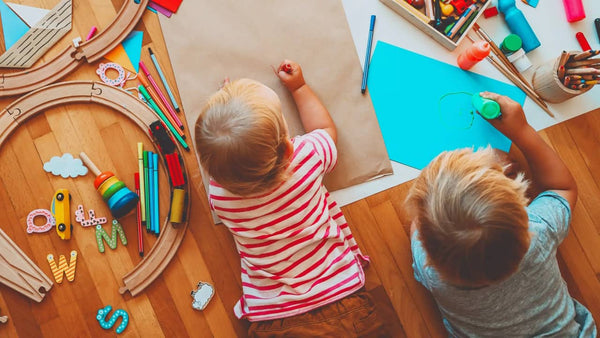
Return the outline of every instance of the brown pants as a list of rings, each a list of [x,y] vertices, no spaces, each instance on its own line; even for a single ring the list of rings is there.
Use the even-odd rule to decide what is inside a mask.
[[[388,337],[384,322],[379,318],[373,301],[367,291],[363,289],[335,302],[302,314],[285,318],[251,323],[248,333],[250,337],[334,337],[338,338],[347,337]]]

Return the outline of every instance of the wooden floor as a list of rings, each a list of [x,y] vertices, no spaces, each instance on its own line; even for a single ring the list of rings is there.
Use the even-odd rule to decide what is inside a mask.
[[[44,172],[41,166],[53,156],[86,151],[101,169],[114,171],[129,187],[133,187],[133,174],[137,169],[135,143],[142,140],[147,148],[153,147],[149,138],[130,121],[112,110],[94,105],[74,104],[48,110],[25,123],[0,147],[0,226],[48,276],[53,276],[46,260],[46,254],[67,255],[72,249],[79,252],[75,281],[55,285],[41,303],[36,303],[0,284],[0,316],[8,315],[8,322],[0,325],[0,337],[78,337],[114,335],[114,330],[104,331],[95,319],[96,311],[108,304],[128,311],[130,324],[123,334],[127,336],[160,337],[226,337],[245,336],[248,323],[235,318],[232,309],[241,293],[239,260],[231,237],[225,227],[212,224],[194,153],[187,153],[185,159],[194,186],[189,229],[175,257],[162,275],[139,296],[119,295],[123,275],[141,261],[137,251],[135,218],[131,215],[121,220],[130,243],[125,247],[119,244],[116,250],[107,249],[103,255],[97,251],[94,229],[85,229],[76,224],[72,240],[62,242],[54,232],[28,235],[25,230],[26,216],[35,208],[49,208],[54,190],[67,187],[73,196],[72,209],[81,204],[95,210],[97,217],[109,215],[109,211],[93,188],[92,174],[74,179],[64,179]],[[362,250],[371,257],[372,263],[367,269],[367,288],[374,294],[396,337],[442,337],[444,333],[439,314],[431,297],[413,278],[409,240],[404,225],[409,222],[402,204],[411,183],[406,183],[342,208]],[[580,194],[569,235],[560,247],[558,259],[572,295],[589,308],[600,322],[600,109],[540,132],[570,167],[579,185]],[[90,26],[107,27],[123,1],[75,0],[73,32],[60,42],[62,48],[75,36],[86,36]],[[143,61],[150,63],[145,47],[152,47],[159,59],[165,60],[167,55],[156,15],[147,11],[137,29],[144,31]],[[204,312],[192,309],[190,293],[201,280],[215,286],[216,294]],[[82,79],[97,80],[95,65],[81,68],[64,80]],[[162,201],[169,200],[165,173],[160,176]],[[24,4],[52,7],[56,1],[19,1]],[[144,233],[144,244],[147,251],[157,239]],[[6,106],[16,98],[0,99],[0,109]],[[164,61],[163,65],[172,85],[174,77]],[[168,212],[166,203],[162,203],[161,216]]]

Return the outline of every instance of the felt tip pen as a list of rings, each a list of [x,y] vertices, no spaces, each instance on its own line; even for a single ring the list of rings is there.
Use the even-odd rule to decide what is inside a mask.
[[[138,238],[138,251],[140,256],[143,257],[144,251],[143,253],[143,248],[142,225],[142,215],[141,208],[144,204],[143,200],[141,198],[138,200],[137,207],[137,216]],[[134,179],[136,192],[139,196],[140,192],[140,174],[138,173],[134,173]]]
[[[160,99],[165,106],[166,106],[169,113],[175,122],[178,127],[183,130],[184,126],[177,116],[176,112],[174,110],[171,106],[154,80],[144,63],[141,60],[139,63],[140,68],[145,75],[152,86],[159,96]]]
[[[369,32],[364,66],[363,71],[363,75],[361,87],[361,93],[365,93],[367,85],[368,74],[369,68],[371,51],[372,47],[372,42],[376,17],[375,15],[371,15],[369,28]]]
[[[144,151],[143,155],[144,169],[144,180],[146,188],[145,200],[146,210],[146,229],[148,233],[150,230],[151,224],[150,201],[150,196],[151,192],[150,185],[149,168],[148,157],[148,151]]]
[[[144,87],[149,95],[154,101],[154,102],[169,121],[175,128],[175,129],[180,136],[185,139],[185,135],[181,129],[176,127],[177,126],[176,122],[168,112],[168,109],[164,105],[148,81],[144,77],[140,76],[138,78],[141,83]]]
[[[153,221],[154,219],[154,232],[157,236],[160,234],[159,221],[159,192],[158,169],[158,156],[157,152],[152,154],[153,164],[153,179],[154,195],[153,193],[154,200],[154,204],[153,208],[154,214]]]
[[[155,206],[154,201],[155,197],[154,195],[155,191],[154,186],[154,182],[153,169],[154,171],[153,152],[149,151],[147,155],[148,165],[149,196],[149,204],[148,202],[149,210],[149,216],[148,221],[150,225],[149,232],[152,233],[154,232],[155,214],[154,208]]]
[[[145,223],[146,219],[145,208],[145,185],[143,179],[142,179],[139,184],[140,188],[139,194],[141,202],[141,222]],[[143,145],[142,141],[137,143],[138,157],[138,170],[141,176],[142,175],[143,175],[144,170],[143,159]]]
[[[172,92],[170,88],[158,61],[155,55],[150,47],[148,49],[152,61],[166,90],[175,111],[180,112],[180,109]]]
[[[187,144],[177,132],[168,120],[160,110],[154,101],[150,96],[146,90],[141,84],[138,88],[144,98],[148,101],[150,105],[155,111],[159,116],[163,122],[183,147],[184,149],[189,150],[189,146]]]

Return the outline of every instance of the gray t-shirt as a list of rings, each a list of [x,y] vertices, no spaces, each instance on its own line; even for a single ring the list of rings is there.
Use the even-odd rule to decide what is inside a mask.
[[[533,233],[529,249],[515,274],[500,283],[478,289],[462,289],[448,284],[441,280],[433,267],[426,264],[427,256],[415,230],[412,238],[413,268],[416,279],[431,291],[443,316],[444,324],[450,335],[458,337],[488,336],[517,337],[521,336],[596,337],[597,333],[591,313],[582,305],[570,297],[567,287],[560,273],[556,257],[557,247],[567,235],[571,214],[568,203],[564,198],[553,192],[544,192],[534,199],[527,209],[529,220],[529,230]]]

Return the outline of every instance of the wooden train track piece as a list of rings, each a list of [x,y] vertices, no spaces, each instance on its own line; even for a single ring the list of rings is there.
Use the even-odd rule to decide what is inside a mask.
[[[71,44],[52,60],[38,67],[15,73],[0,73],[0,97],[11,96],[23,94],[53,83],[70,73],[85,62],[92,63],[98,60],[121,43],[132,30],[140,19],[144,12],[149,0],[141,0],[137,3],[131,0],[126,0],[113,22],[88,41],[81,43],[76,47]]]
[[[10,49],[0,56],[0,67],[19,68],[29,68],[51,47],[66,34],[71,30],[72,22],[72,0],[64,0],[57,5],[36,24],[19,39]]]
[[[109,107],[121,113],[129,118],[143,130],[149,136],[149,125],[158,119],[153,111],[144,103],[122,89],[110,86],[100,82],[82,81],[72,81],[53,84],[36,90],[22,97],[11,104],[0,113],[0,146],[20,124],[36,114],[53,107],[70,103],[95,103]],[[182,241],[187,229],[190,209],[190,199],[186,198],[186,215],[183,221],[174,225],[165,217],[163,230],[152,248],[142,261],[123,277],[124,286],[118,290],[122,294],[129,291],[132,296],[136,296],[155,280],[164,270],[174,256]],[[177,188],[184,189],[188,193],[190,189],[188,180],[185,185]],[[166,169],[166,162],[164,154],[159,153]],[[176,150],[182,161],[181,149],[178,145]],[[182,168],[187,177],[187,172],[184,161]],[[173,195],[173,185],[170,191]],[[0,245],[4,245],[1,241]]]
[[[0,228],[0,282],[18,292],[37,302],[41,302],[46,294],[51,288],[53,284],[50,279]]]

